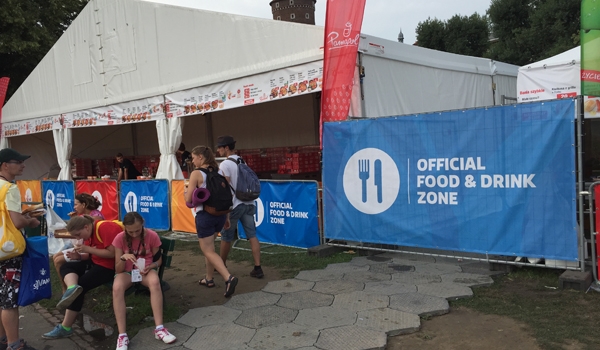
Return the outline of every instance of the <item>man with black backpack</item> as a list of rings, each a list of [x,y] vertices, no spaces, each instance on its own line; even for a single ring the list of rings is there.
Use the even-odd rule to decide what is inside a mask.
[[[220,164],[219,168],[229,182],[235,194],[233,200],[233,209],[228,215],[229,225],[224,226],[229,228],[221,230],[221,236],[220,255],[225,264],[229,252],[236,234],[237,222],[241,222],[245,233],[250,243],[254,264],[254,269],[250,272],[250,276],[261,279],[264,275],[260,261],[260,244],[256,236],[256,228],[254,218],[256,211],[256,207],[254,201],[260,192],[260,184],[256,175],[246,166],[241,157],[234,153],[235,145],[236,142],[232,136],[220,136],[217,140],[217,153],[222,157],[228,157]],[[248,189],[241,190],[237,187],[243,181]],[[240,164],[244,164],[244,170],[241,170]],[[256,188],[256,182],[258,182],[258,188]]]

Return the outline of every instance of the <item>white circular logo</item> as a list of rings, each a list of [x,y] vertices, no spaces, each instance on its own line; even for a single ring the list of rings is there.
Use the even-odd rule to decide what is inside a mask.
[[[400,177],[398,169],[394,161],[388,154],[377,148],[365,148],[352,155],[346,164],[343,176],[343,186],[345,194],[351,204],[358,210],[366,214],[378,214],[387,210],[395,201],[398,195],[400,187]]]
[[[254,218],[256,228],[257,227],[261,224],[264,218],[264,206],[262,200],[259,198],[257,198],[254,203],[256,208]]]
[[[32,193],[31,189],[27,188],[25,192],[25,201],[28,202],[32,202],[33,200]]]
[[[128,213],[131,212],[136,212],[137,210],[137,206],[138,202],[136,194],[130,191],[127,194],[123,204],[124,204],[125,211]]]
[[[96,190],[91,194],[94,198],[96,198],[100,203],[100,205],[97,210],[102,211],[102,207],[103,199],[101,193]]]
[[[55,202],[55,196],[52,190],[48,190],[45,197],[47,206],[51,207],[49,208],[54,208]]]

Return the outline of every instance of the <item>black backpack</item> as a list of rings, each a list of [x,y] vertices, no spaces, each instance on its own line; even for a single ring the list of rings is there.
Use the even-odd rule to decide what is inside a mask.
[[[225,215],[232,210],[233,202],[233,198],[232,189],[227,180],[223,175],[219,174],[217,170],[212,167],[208,167],[207,169],[202,168],[198,169],[202,171],[206,174],[206,187],[210,193],[210,195],[207,200],[203,203],[203,210],[212,215],[217,216]]]
[[[258,177],[254,171],[246,164],[244,160],[240,156],[237,160],[233,158],[227,158],[227,159],[236,163],[238,171],[237,181],[235,191],[235,195],[239,200],[244,201],[252,201],[258,198],[260,194],[261,190],[261,186],[260,181]]]

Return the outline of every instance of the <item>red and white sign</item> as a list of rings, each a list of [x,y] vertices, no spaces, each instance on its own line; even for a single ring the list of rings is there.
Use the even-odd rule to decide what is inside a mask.
[[[347,119],[351,100],[354,74],[356,65],[356,60],[364,11],[366,0],[328,0],[327,4],[325,28],[324,63],[323,81],[321,105],[321,122],[343,120]]]
[[[108,220],[119,220],[119,212],[117,190],[117,181],[89,181],[83,180],[81,181],[76,181],[76,193],[86,193],[90,194],[100,201],[101,205],[99,209],[107,221]]]
[[[166,95],[168,114],[174,117],[202,114],[240,107],[269,101],[298,96],[304,94],[321,91],[321,87],[323,67],[321,60],[296,66],[224,82],[172,93]]]

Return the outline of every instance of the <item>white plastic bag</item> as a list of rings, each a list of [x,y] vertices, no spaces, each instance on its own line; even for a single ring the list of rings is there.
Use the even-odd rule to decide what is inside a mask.
[[[65,249],[64,246],[71,242],[67,239],[54,238],[54,232],[57,230],[66,228],[66,222],[60,218],[50,206],[47,206],[46,220],[48,228],[48,246],[49,254],[53,255]]]

